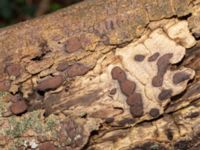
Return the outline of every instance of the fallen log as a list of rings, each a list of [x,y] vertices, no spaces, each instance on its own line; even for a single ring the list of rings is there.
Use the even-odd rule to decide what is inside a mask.
[[[1,118],[0,143],[1,149],[15,149],[64,150],[77,149],[136,150],[166,150],[170,149],[181,150],[187,149],[196,150],[200,148],[199,141],[199,117],[200,109],[199,92],[200,88],[199,75],[199,44],[200,30],[199,26],[200,10],[200,2],[196,0],[155,0],[151,1],[145,0],[106,0],[88,0],[52,14],[14,25],[0,30],[0,64]]]

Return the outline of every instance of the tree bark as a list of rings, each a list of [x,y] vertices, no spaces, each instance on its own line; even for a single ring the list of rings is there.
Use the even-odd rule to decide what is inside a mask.
[[[200,111],[199,93],[200,89],[199,66],[200,44],[199,40],[200,34],[199,22],[200,18],[200,2],[196,0],[122,0],[88,0],[46,16],[41,17],[6,28],[0,30],[0,89],[1,93],[0,110],[1,115],[0,144],[1,149],[9,150],[18,149],[61,150],[77,150],[81,149],[98,150],[189,150],[200,150],[200,121],[199,117]]]

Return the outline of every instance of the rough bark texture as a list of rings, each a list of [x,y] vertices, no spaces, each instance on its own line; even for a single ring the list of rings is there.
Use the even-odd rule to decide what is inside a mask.
[[[52,14],[6,28],[0,30],[0,89],[1,93],[0,110],[0,149],[11,150],[19,149],[60,150],[77,150],[81,149],[96,150],[189,150],[200,150],[200,100],[200,80],[199,76],[200,60],[200,30],[199,26],[200,18],[200,1],[195,0],[89,0],[82,3],[75,5]]]

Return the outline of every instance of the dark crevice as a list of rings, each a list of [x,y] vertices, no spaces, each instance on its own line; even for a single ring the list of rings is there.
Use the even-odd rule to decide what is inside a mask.
[[[156,118],[153,118],[149,120],[145,120],[136,124],[135,126],[138,127],[136,126],[140,126],[147,123],[151,123],[158,120],[162,119],[165,115],[168,115],[166,114],[162,114]]]
[[[46,54],[47,53],[42,53],[42,54],[31,59],[33,61],[41,61]]]
[[[45,91],[43,91],[37,90],[37,92],[40,96],[44,97],[45,93]]]
[[[162,142],[156,141],[149,141],[147,140],[146,142],[132,146],[128,149],[126,150],[166,150],[168,149],[164,146],[164,142],[162,145]]]
[[[41,61],[47,54],[51,52],[51,50],[48,45],[47,41],[43,41],[39,46],[40,50],[40,54],[31,59],[33,61]]]
[[[193,33],[194,38],[198,41],[199,39],[200,41],[200,33]]]
[[[186,20],[193,15],[191,14],[193,13],[190,13],[188,14],[177,18],[180,20]]]
[[[193,47],[186,50],[186,58],[189,56],[193,55],[197,53],[199,53],[200,49],[200,47],[197,42],[197,45],[196,45]]]
[[[181,99],[187,91],[187,87],[184,91],[177,95],[171,97],[171,101],[173,102]]]
[[[120,44],[115,45],[117,49],[118,48],[123,48],[130,44],[131,42],[132,44],[132,40],[128,41],[127,41]],[[111,43],[111,45],[112,45],[112,44]]]
[[[88,141],[83,148],[80,149],[82,150],[86,150],[91,146],[92,146],[90,142],[91,142],[91,138],[95,136],[98,136],[99,135],[99,131],[97,130],[95,130],[91,132],[89,137],[88,140]]]
[[[188,52],[186,49],[186,53],[183,59],[179,62],[175,64],[170,64],[170,70],[174,71],[175,70],[179,70],[180,68],[185,66],[184,63],[186,61]]]

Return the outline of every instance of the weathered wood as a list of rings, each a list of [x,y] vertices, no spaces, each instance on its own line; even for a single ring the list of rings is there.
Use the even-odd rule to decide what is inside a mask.
[[[0,91],[2,91],[0,106],[1,106],[1,116],[0,145],[2,149],[22,149],[29,148],[42,150],[47,149],[51,150],[78,149],[135,150],[164,149],[199,149],[199,115],[200,111],[199,102],[199,40],[199,18],[200,8],[198,0],[152,0],[89,0],[54,13],[6,28],[0,30]]]

